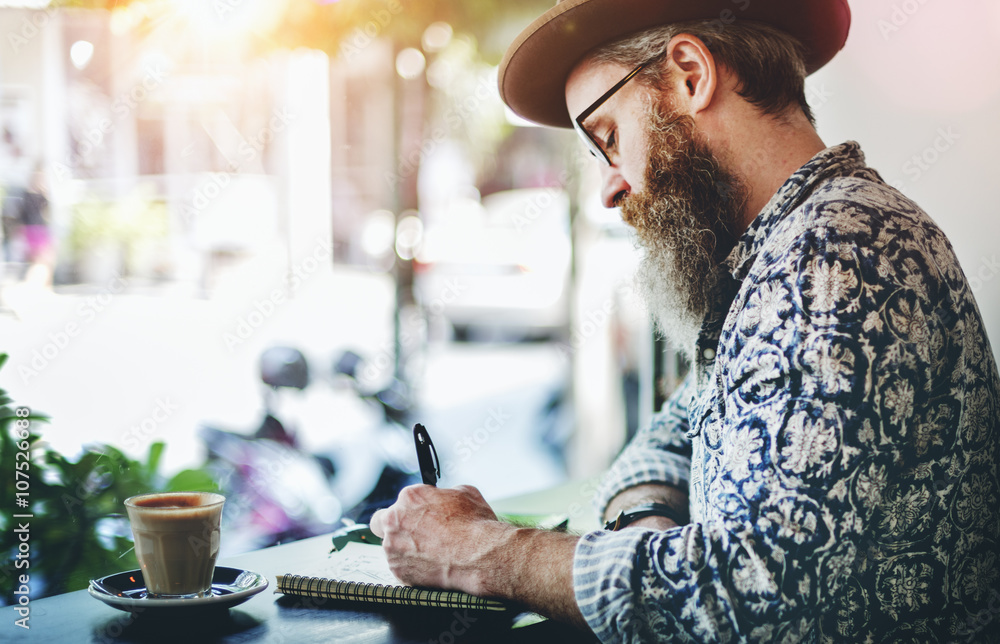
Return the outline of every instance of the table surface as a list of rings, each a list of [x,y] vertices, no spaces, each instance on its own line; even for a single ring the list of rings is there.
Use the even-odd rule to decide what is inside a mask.
[[[0,642],[49,642],[58,644],[131,642],[142,643],[235,642],[298,643],[326,642],[415,644],[463,642],[590,642],[591,637],[562,625],[547,621],[513,630],[511,617],[463,611],[409,607],[389,607],[287,596],[273,593],[278,573],[307,569],[310,562],[325,556],[332,546],[328,534],[228,558],[219,565],[255,571],[269,578],[269,587],[246,602],[230,609],[199,613],[131,614],[102,603],[82,590],[30,602],[30,630],[15,626],[17,616],[12,607],[5,608],[0,625]],[[594,527],[585,496],[590,484],[570,483],[547,491],[494,503],[498,512],[530,514],[564,513],[570,515],[572,529],[582,530]]]

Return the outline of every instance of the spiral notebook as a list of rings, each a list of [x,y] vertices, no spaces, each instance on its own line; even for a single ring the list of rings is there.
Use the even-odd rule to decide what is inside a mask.
[[[284,574],[277,577],[276,592],[293,595],[383,604],[494,611],[507,611],[509,607],[498,600],[479,597],[462,592],[412,587],[402,584],[391,572],[381,546],[353,542],[345,545],[342,549],[330,553],[327,559],[319,561],[307,571],[296,574]]]

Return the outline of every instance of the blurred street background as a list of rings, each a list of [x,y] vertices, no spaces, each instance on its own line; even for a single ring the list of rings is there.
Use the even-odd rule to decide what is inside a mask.
[[[128,485],[165,485],[176,474],[194,469],[215,477],[204,427],[256,440],[270,413],[294,439],[295,454],[324,459],[333,444],[341,460],[313,484],[297,486],[325,504],[316,527],[329,529],[350,506],[344,480],[369,481],[360,453],[393,446],[415,421],[427,425],[437,445],[446,485],[475,484],[492,500],[599,474],[684,370],[668,347],[655,345],[648,317],[631,291],[636,249],[617,213],[599,206],[597,170],[571,133],[532,127],[504,109],[496,90],[497,65],[507,44],[552,0],[118,0],[0,1],[0,186],[3,220],[0,260],[0,351],[9,354],[0,383],[15,402],[52,418],[34,427],[44,449],[80,466],[37,472],[84,503],[123,492],[113,486],[151,462],[151,446],[165,444],[153,474]],[[808,96],[827,144],[856,139],[884,178],[918,201],[948,233],[971,281],[991,337],[1000,338],[1000,223],[992,190],[1000,128],[1000,7],[991,0],[934,3],[867,0],[852,2],[853,30],[844,53],[808,80]],[[272,346],[296,349],[308,365],[308,385],[270,388],[261,381],[261,356]],[[104,548],[114,553],[122,529],[89,516]],[[374,392],[396,387],[406,394],[396,415]],[[334,368],[348,350],[361,358],[351,379]],[[283,467],[267,481],[287,479],[293,467]],[[115,452],[123,465],[101,470]],[[59,516],[55,502],[38,510]]]

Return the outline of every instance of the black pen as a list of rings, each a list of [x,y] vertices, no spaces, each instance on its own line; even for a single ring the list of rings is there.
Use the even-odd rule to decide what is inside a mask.
[[[418,461],[418,465],[422,478],[424,484],[435,486],[437,481],[440,476],[440,465],[437,454],[428,432],[424,426],[418,423],[414,427],[413,431]]]

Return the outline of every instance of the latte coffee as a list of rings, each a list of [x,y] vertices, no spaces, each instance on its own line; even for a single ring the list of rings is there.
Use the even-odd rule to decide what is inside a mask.
[[[194,492],[144,494],[126,499],[125,504],[133,532],[136,556],[141,567],[148,594],[152,597],[197,597],[209,595],[216,561],[219,552],[221,515],[225,497],[219,494]]]

